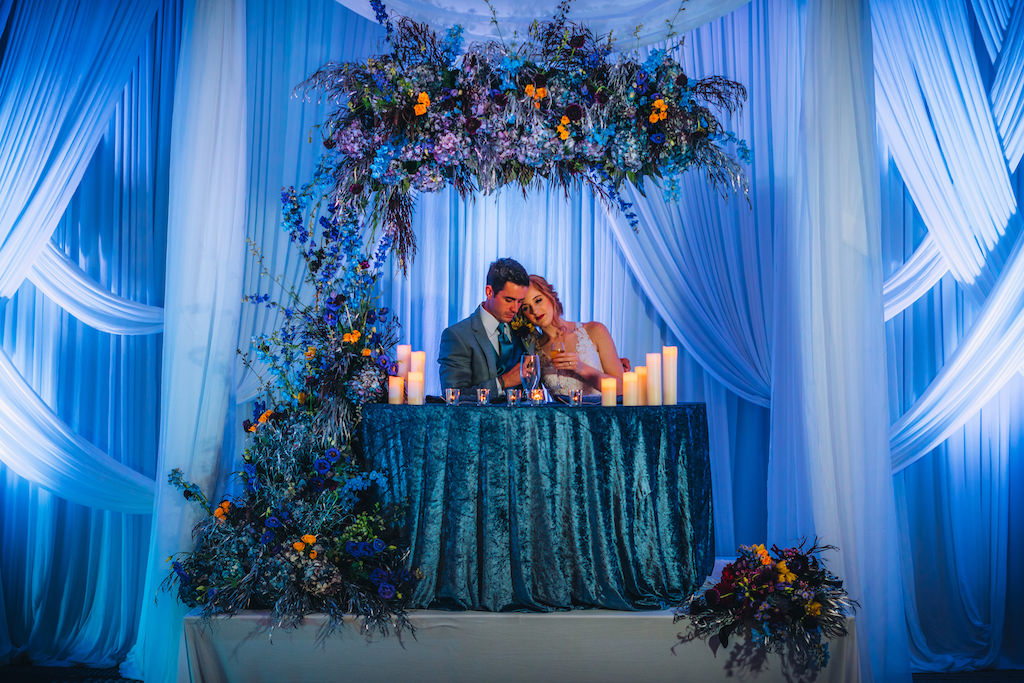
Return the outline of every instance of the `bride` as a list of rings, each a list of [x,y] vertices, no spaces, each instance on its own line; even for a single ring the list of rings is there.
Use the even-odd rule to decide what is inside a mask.
[[[563,307],[553,287],[540,275],[530,275],[530,285],[521,310],[525,318],[543,331],[536,345],[540,356],[543,382],[552,394],[569,394],[571,390],[582,389],[584,394],[599,394],[601,378],[614,377],[617,382],[617,393],[621,393],[623,369],[614,343],[604,325],[600,322],[576,323],[562,319]]]

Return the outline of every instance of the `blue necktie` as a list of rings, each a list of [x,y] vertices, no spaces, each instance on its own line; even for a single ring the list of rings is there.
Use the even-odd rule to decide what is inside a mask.
[[[508,332],[508,325],[500,322],[498,330],[498,370],[499,374],[503,374],[511,369],[514,364],[514,354],[515,348]]]

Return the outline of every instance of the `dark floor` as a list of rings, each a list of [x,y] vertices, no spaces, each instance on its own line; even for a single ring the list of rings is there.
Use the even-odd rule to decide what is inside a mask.
[[[120,678],[117,668],[105,669],[92,669],[81,667],[62,668],[56,667],[9,666],[0,668],[0,680],[4,683],[127,683],[130,679]],[[968,683],[1024,683],[1024,670],[1007,671],[977,671],[971,672],[915,674],[913,678],[915,683],[943,683],[947,682]]]

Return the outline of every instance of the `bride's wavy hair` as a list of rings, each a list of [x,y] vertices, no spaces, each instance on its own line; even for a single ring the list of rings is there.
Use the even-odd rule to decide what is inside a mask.
[[[532,273],[529,277],[531,285],[535,287],[545,296],[553,302],[557,314],[560,319],[564,316],[564,309],[557,293],[544,277]]]

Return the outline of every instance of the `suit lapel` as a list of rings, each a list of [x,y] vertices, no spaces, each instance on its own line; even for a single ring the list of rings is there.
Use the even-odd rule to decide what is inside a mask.
[[[483,357],[486,359],[489,376],[495,376],[497,372],[496,354],[485,329],[482,320],[479,308],[474,314],[472,320],[472,326],[473,336]]]

